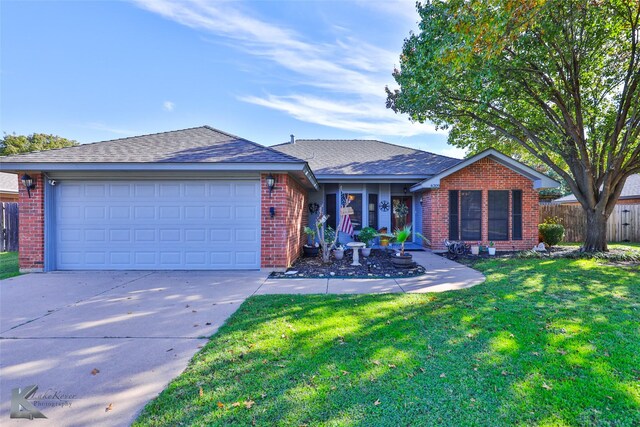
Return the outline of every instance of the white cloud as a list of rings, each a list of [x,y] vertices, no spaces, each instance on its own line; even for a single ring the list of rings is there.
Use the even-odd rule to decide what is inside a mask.
[[[174,110],[175,106],[175,105],[173,102],[169,101],[164,101],[163,104],[163,109],[166,111],[170,112]]]
[[[284,112],[299,120],[335,128],[356,131],[376,135],[399,135],[410,136],[433,133],[435,128],[431,125],[411,123],[406,116],[397,115],[385,107],[385,84],[393,84],[391,72],[400,52],[388,50],[347,34],[330,43],[309,41],[304,35],[279,23],[264,21],[246,8],[251,6],[240,2],[208,2],[201,0],[134,0],[140,7],[191,28],[208,33],[229,42],[242,51],[277,65],[287,72],[296,93],[277,94],[269,93],[259,96],[254,94],[239,96],[243,101]],[[395,2],[361,2],[361,7],[370,7],[380,13],[393,14],[408,22],[407,34],[410,28],[410,19],[415,23],[418,18],[413,1],[404,0]],[[317,96],[318,88],[322,93],[322,98]]]
[[[247,96],[240,99],[243,101],[285,112],[299,120],[346,130],[365,133],[374,136],[384,135],[407,136],[436,133],[434,126],[428,124],[412,123],[403,116],[396,115],[391,111],[384,108],[379,108],[374,104],[367,102],[346,102],[333,99],[324,99],[311,96],[300,95],[282,96],[268,95],[264,97]]]

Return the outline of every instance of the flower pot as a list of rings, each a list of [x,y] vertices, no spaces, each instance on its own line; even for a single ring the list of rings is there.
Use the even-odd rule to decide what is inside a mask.
[[[379,239],[380,237],[380,244],[382,247],[386,247],[389,245],[390,241],[393,236],[391,235],[384,234],[380,234]]]
[[[367,247],[366,248],[362,248],[361,252],[364,257],[369,257],[371,253],[371,248]]]
[[[480,247],[476,245],[472,246],[471,247],[471,254],[474,255],[479,255],[479,253]]]
[[[394,266],[398,268],[409,268],[413,266],[414,264],[411,254],[399,255],[401,254],[395,254],[391,256],[391,261]]]
[[[496,248],[494,247],[489,247],[488,250],[489,255],[491,256],[495,256],[496,252]]]
[[[344,257],[344,250],[342,249],[335,249],[333,252],[336,259],[338,260],[342,260]]]
[[[303,248],[303,252],[305,257],[318,257],[320,248],[306,245],[304,245]]]

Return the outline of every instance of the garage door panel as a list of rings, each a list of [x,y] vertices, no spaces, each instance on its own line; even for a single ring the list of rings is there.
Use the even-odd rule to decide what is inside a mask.
[[[56,188],[56,268],[61,269],[255,269],[260,267],[260,254],[259,181],[254,181],[155,181],[142,181],[129,183],[97,182],[79,183],[64,180]]]
[[[129,198],[131,194],[131,184],[114,184],[112,183],[107,185],[105,184],[108,188],[110,197],[116,199],[120,199]]]
[[[202,198],[206,197],[207,191],[207,185],[203,183],[189,183],[184,186],[185,193],[185,197],[189,198],[190,197],[195,197]]]
[[[105,189],[105,185],[103,184],[86,184],[84,187],[84,196],[88,198],[102,198],[104,197],[106,192]]]
[[[159,193],[160,197],[178,198],[181,196],[180,189],[180,185],[178,184],[159,184]]]
[[[136,198],[148,198],[152,199],[157,197],[156,188],[156,184],[134,184],[134,193]]]
[[[85,229],[84,232],[84,240],[87,242],[93,242],[104,243],[106,240],[106,230],[102,229]]]
[[[84,214],[83,216],[85,220],[98,220],[102,221],[106,219],[106,209],[101,206],[88,206],[84,207],[84,210],[80,205],[76,208],[79,210],[83,209]]]

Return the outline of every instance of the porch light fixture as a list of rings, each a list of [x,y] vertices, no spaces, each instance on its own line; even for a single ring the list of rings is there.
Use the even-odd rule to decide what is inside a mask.
[[[315,214],[318,212],[320,207],[318,203],[312,202],[314,203],[309,203],[308,208],[310,213]]]
[[[404,188],[403,186],[403,193],[406,194],[407,194],[408,190],[409,189],[405,186]]]
[[[266,183],[269,190],[269,191],[270,196],[275,186],[275,177],[270,173],[266,178]]]
[[[22,183],[27,190],[29,198],[31,198],[31,194],[30,192],[31,190],[36,188],[36,186],[31,176],[29,176],[26,172],[21,178]]]

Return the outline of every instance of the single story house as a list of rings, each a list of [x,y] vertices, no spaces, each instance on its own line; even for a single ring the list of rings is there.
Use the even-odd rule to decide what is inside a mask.
[[[0,172],[0,202],[18,202],[19,197],[18,190],[18,176],[13,173]]]
[[[619,205],[640,205],[640,174],[633,174],[628,177],[623,188],[619,198],[616,204]],[[579,206],[580,204],[577,199],[573,194],[570,194],[553,200],[552,204],[572,205]]]
[[[538,243],[538,190],[559,185],[546,176],[492,149],[463,160],[455,159],[379,141],[353,140],[297,140],[269,148],[207,126],[188,129],[119,139],[47,151],[0,157],[0,169],[32,177],[30,188],[20,184],[20,267],[22,271],[147,269],[192,270],[286,268],[299,256],[306,239],[301,228],[313,221],[314,205],[324,204],[335,221],[339,211],[339,187],[350,195],[355,230],[365,226],[394,228],[408,223],[432,241],[434,250],[443,249],[444,238],[495,242],[497,249],[527,249]]]

